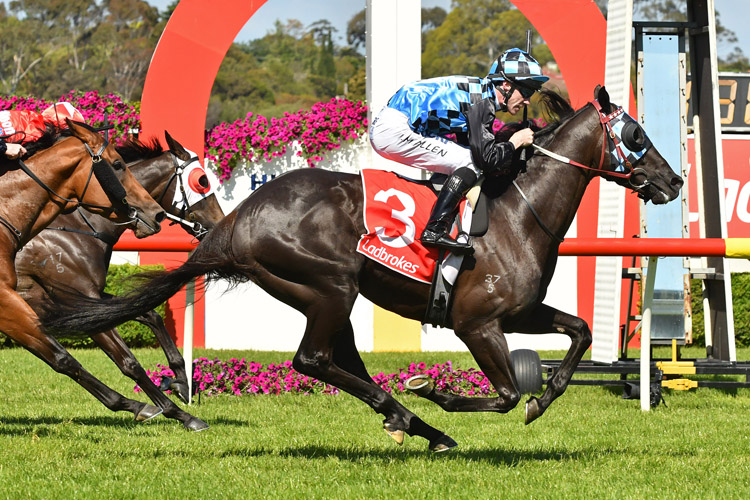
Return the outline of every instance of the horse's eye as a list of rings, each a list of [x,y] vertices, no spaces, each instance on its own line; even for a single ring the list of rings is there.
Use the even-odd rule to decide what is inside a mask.
[[[114,169],[119,170],[123,170],[125,167],[123,163],[119,160],[115,160],[113,164]]]

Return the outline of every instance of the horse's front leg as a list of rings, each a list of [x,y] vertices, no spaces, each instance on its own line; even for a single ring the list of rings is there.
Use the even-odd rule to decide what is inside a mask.
[[[591,343],[591,332],[586,322],[580,318],[563,312],[541,303],[527,318],[518,324],[511,325],[514,332],[532,334],[557,332],[566,334],[571,340],[571,346],[564,357],[558,370],[547,382],[546,389],[540,398],[531,397],[526,405],[526,424],[530,423],[544,413],[544,412],[555,399],[564,393],[579,362]]]
[[[481,412],[485,411],[505,413],[513,409],[520,400],[520,393],[518,389],[507,344],[498,320],[495,320],[472,331],[456,333],[469,349],[480,369],[491,382],[497,393],[497,397],[469,397],[441,392],[434,388],[434,384],[424,376],[413,377],[414,382],[422,382],[423,387],[409,388],[414,392],[437,404],[446,411],[455,412]]]
[[[162,410],[154,406],[125,397],[110,388],[86,371],[76,359],[54,338],[45,334],[39,326],[39,319],[29,305],[15,292],[14,287],[3,283],[3,276],[7,281],[12,272],[0,273],[0,302],[3,306],[0,310],[0,330],[50,366],[56,372],[66,375],[78,383],[111,411],[131,411],[137,421],[144,421],[161,414]]]
[[[184,359],[180,353],[174,341],[167,331],[162,318],[154,309],[144,314],[133,319],[151,329],[154,334],[166,357],[168,365],[174,374],[174,379],[170,383],[168,389],[172,390],[177,397],[185,403],[189,402],[189,395],[188,382]],[[114,296],[104,292],[99,295],[103,298],[110,298]],[[115,330],[115,334],[120,337],[119,333]],[[99,292],[93,291],[94,295]]]
[[[134,319],[150,328],[153,332],[167,359],[168,365],[174,374],[174,379],[170,383],[168,389],[172,390],[184,403],[188,403],[189,399],[189,395],[188,382],[184,358],[180,353],[174,341],[167,331],[162,318],[156,311],[152,310],[147,313]]]
[[[123,374],[136,382],[146,394],[159,408],[163,409],[166,417],[175,419],[180,421],[187,430],[200,431],[207,429],[208,425],[200,419],[182,410],[176,405],[155,385],[141,365],[124,342],[115,329],[114,329],[91,336],[97,345],[105,352],[120,369]]]

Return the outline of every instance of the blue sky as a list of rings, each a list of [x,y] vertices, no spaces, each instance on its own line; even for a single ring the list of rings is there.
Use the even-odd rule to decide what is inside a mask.
[[[237,41],[245,41],[261,37],[271,30],[276,20],[296,19],[307,25],[321,19],[326,19],[338,28],[339,45],[344,43],[347,22],[358,12],[365,7],[365,0],[268,0],[248,22],[238,35]],[[722,24],[736,33],[746,56],[750,57],[750,26],[747,15],[750,4],[749,0],[715,0],[715,5]],[[427,7],[439,6],[447,10],[450,9],[451,0],[422,0],[422,6]],[[152,5],[163,9],[173,0],[145,0]],[[724,54],[732,48],[719,46],[719,53]]]

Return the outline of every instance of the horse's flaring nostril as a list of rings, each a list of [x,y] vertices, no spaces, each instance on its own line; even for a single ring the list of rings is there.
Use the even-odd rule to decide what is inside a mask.
[[[672,178],[671,183],[672,186],[682,186],[684,182],[682,178],[677,176]]]
[[[158,212],[155,217],[156,222],[160,223],[165,220],[166,217],[166,213],[163,211]]]

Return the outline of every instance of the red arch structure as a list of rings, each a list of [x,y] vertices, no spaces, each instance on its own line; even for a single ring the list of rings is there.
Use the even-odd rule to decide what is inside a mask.
[[[202,158],[204,149],[204,124],[212,86],[225,54],[244,25],[267,0],[181,0],[170,18],[154,53],[144,86],[141,109],[143,135],[158,137],[162,142],[165,129]],[[606,41],[606,21],[593,0],[557,0],[553,2],[540,2],[536,0],[511,0],[537,30],[548,45],[564,77],[573,106],[577,108],[592,99],[594,86],[604,80]],[[595,260],[583,258],[578,263],[579,302],[577,314],[590,322],[593,317],[594,276]],[[596,214],[598,210],[599,184],[592,183],[581,204],[581,213]],[[596,217],[578,219],[577,236],[591,238],[596,236]],[[626,219],[625,234],[638,234],[637,215]],[[637,213],[635,197],[626,197],[626,213]],[[144,254],[145,263],[160,260],[153,254]],[[196,331],[196,345],[200,345],[200,333]],[[181,297],[174,297],[174,304],[180,304]],[[181,331],[179,318],[174,329]],[[631,109],[635,108],[631,90]],[[163,237],[173,237],[168,230]]]
[[[154,53],[144,86],[141,109],[143,133],[163,138],[163,131],[167,130],[187,147],[199,154],[203,154],[205,116],[212,86],[225,54],[244,25],[267,0],[181,0],[167,24]],[[558,0],[554,2],[540,2],[536,0],[511,0],[530,21],[548,44],[563,75],[574,107],[579,107],[592,98],[594,84],[603,83],[606,39],[606,21],[592,0]]]
[[[142,133],[147,136],[156,136],[164,144],[164,130],[167,130],[185,146],[203,158],[204,144],[204,126],[211,89],[223,59],[241,29],[266,0],[180,0],[169,20],[154,52],[144,85],[141,106]]]

